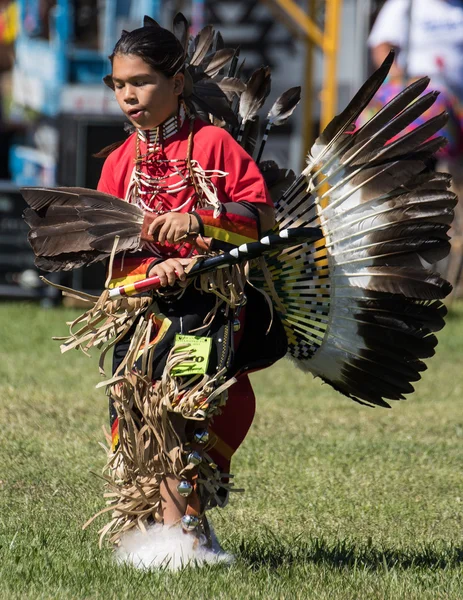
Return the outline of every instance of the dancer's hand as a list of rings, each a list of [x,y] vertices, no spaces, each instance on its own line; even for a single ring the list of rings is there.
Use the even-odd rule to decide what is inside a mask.
[[[197,219],[194,215],[187,213],[169,212],[158,217],[149,225],[148,234],[152,236],[154,240],[163,245],[167,242],[171,244],[177,243],[188,238],[191,233],[193,235],[199,233],[199,224]]]
[[[159,276],[162,287],[173,286],[176,282],[183,283],[186,279],[185,267],[189,265],[192,259],[188,258],[171,258],[156,264],[148,268],[147,277]]]

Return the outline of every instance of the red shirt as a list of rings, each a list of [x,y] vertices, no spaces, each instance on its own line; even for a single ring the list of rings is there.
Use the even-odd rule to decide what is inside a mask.
[[[221,203],[245,201],[266,204],[273,207],[273,203],[257,165],[241,146],[236,142],[228,132],[218,127],[196,120],[194,126],[192,157],[204,171],[215,170],[224,172],[226,176],[212,175],[210,180],[216,190],[217,197]],[[109,155],[104,163],[97,189],[123,199],[130,184],[136,156],[136,131],[118,148]],[[187,118],[180,130],[163,142],[162,149],[149,160],[144,163],[143,171],[153,177],[174,174],[170,181],[180,183],[182,178],[175,174],[175,163],[159,163],[164,159],[186,159],[188,148],[188,136],[190,128],[190,123]],[[180,207],[179,212],[189,212],[195,209],[197,200],[193,186],[190,185],[174,194],[158,193],[151,204],[157,206],[161,201],[163,210],[167,211]],[[134,253],[124,259],[122,273],[116,259],[114,271],[118,273],[118,285],[125,281],[133,281],[143,278],[147,266],[152,259],[143,258],[139,253]],[[153,243],[150,255],[185,257],[191,255],[192,247],[188,244],[172,246],[166,243],[163,247]],[[141,155],[146,154],[147,146],[146,141],[140,141],[139,151]]]
[[[192,156],[204,170],[220,170],[228,174],[224,177],[213,177],[212,182],[217,190],[217,196],[221,202],[245,201],[268,204],[273,207],[273,203],[268,193],[262,176],[256,164],[246,152],[232,137],[229,133],[218,127],[195,120]],[[136,133],[134,133],[118,148],[109,155],[104,164],[97,189],[124,199],[130,182],[136,154]],[[187,157],[189,121],[186,120],[180,130],[165,141],[159,157],[170,159],[183,159]],[[190,187],[174,195],[166,194],[158,194],[157,199],[161,200],[166,211],[180,206],[193,194]],[[181,213],[193,210],[196,201],[194,197],[190,204],[181,209]],[[146,143],[141,141],[140,150],[142,154],[146,151]],[[156,169],[155,161],[147,168],[152,171]]]

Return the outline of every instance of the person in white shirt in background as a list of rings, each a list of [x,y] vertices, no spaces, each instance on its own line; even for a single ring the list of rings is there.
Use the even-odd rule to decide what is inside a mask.
[[[451,173],[453,181],[452,189],[461,198],[455,210],[455,217],[451,233],[452,249],[448,259],[436,266],[455,287],[451,298],[463,296],[463,97],[463,0],[386,0],[373,26],[368,42],[372,55],[373,63],[376,68],[380,65],[392,47],[397,50],[397,58],[384,85],[386,89],[377,99],[378,107],[392,94],[396,94],[412,80],[426,75],[432,79],[428,89],[438,89],[441,93],[438,104],[450,114],[448,124],[441,133],[447,137],[448,143],[438,155],[437,170]]]
[[[368,42],[371,49],[374,65],[379,66],[392,46],[399,50],[394,71],[390,73],[411,78],[426,75],[431,77],[432,83],[447,87],[458,97],[459,101],[463,103],[463,0],[386,0],[373,26]]]

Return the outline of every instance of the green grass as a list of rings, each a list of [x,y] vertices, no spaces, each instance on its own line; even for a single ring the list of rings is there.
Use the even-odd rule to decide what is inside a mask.
[[[113,564],[111,551],[97,549],[97,524],[82,532],[81,525],[103,505],[101,480],[94,476],[104,465],[104,454],[97,443],[103,439],[101,428],[108,418],[105,392],[94,387],[99,380],[96,357],[89,359],[75,351],[60,357],[58,344],[49,338],[65,333],[64,321],[77,313],[70,310],[45,311],[31,305],[4,304],[0,306],[1,347],[0,354],[0,598],[57,599],[242,599],[457,599],[463,598],[463,492],[461,474],[463,459],[462,358],[463,344],[463,305],[457,306],[440,338],[437,354],[412,397],[389,410],[364,408],[348,400],[283,361],[270,370],[253,375],[259,408],[253,428],[234,460],[235,482],[247,492],[234,495],[228,507],[212,516],[221,544],[238,559],[232,568],[218,566],[175,573],[157,572],[145,573]]]

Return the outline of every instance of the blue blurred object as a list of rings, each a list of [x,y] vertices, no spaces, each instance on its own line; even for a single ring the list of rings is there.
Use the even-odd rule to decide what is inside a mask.
[[[15,53],[16,59],[13,71],[13,101],[28,117],[27,124],[30,128],[30,134],[45,121],[61,133],[60,125],[64,117],[89,117],[111,119],[119,125],[121,114],[113,93],[103,84],[102,79],[110,70],[109,57],[122,29],[133,29],[141,26],[145,13],[159,20],[161,9],[161,0],[108,0],[102,3],[91,0],[57,0],[53,8],[39,0],[18,0],[20,32],[16,40]],[[60,165],[60,152],[48,153],[48,149],[38,144],[39,148],[11,147],[9,161],[14,182],[18,185],[57,185],[56,173],[64,171]],[[64,139],[60,137],[57,146],[62,149]],[[67,185],[78,184],[66,181]]]
[[[48,117],[55,117],[61,112],[79,112],[79,106],[85,105],[85,114],[89,112],[88,106],[78,100],[86,90],[77,88],[81,86],[99,86],[109,67],[108,58],[123,28],[129,29],[141,26],[144,13],[156,19],[160,17],[161,0],[115,0],[102,3],[102,8],[95,13],[94,24],[99,26],[99,33],[91,47],[86,47],[81,43],[77,45],[75,26],[78,1],[58,0],[48,15],[40,15],[40,0],[18,0],[21,27],[16,43],[16,63],[14,69],[14,100],[18,103]],[[103,88],[97,101],[93,101],[95,113],[107,112],[102,108],[105,103]],[[48,18],[48,22],[44,23],[40,21],[41,17]]]
[[[10,169],[14,183],[19,187],[28,186],[42,186],[51,187],[56,186],[56,164],[52,157],[37,149],[25,146],[13,145],[10,150],[9,163],[10,161]]]

